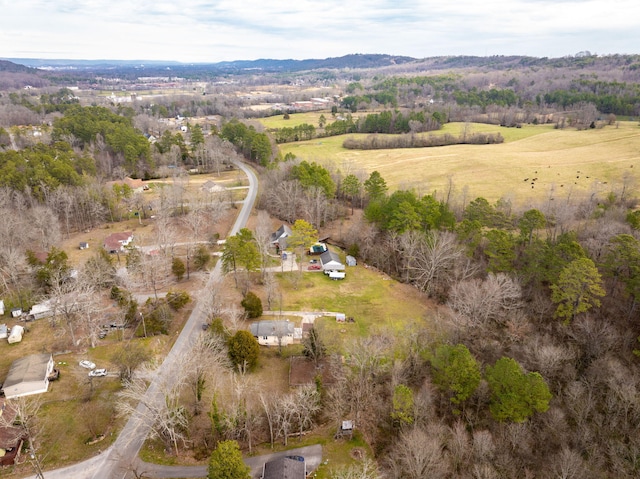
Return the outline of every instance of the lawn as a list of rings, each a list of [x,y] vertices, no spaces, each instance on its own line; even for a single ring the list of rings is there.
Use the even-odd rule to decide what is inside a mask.
[[[346,136],[313,139],[309,141],[279,145],[283,154],[290,152],[302,159],[319,162],[340,170],[347,164],[353,169],[363,169],[367,174],[375,170],[379,171],[391,189],[414,188],[420,194],[435,193],[441,199],[452,185],[454,197],[465,198],[467,202],[480,195],[492,201],[505,197],[521,203],[547,201],[551,198],[584,197],[596,192],[605,194],[612,190],[619,193],[624,179],[631,179],[634,167],[640,168],[640,128],[637,122],[619,122],[618,125],[582,131],[554,129],[551,125],[526,125],[517,129],[481,124],[470,124],[470,132],[499,132],[505,139],[505,143],[492,145],[457,145],[429,148],[377,150],[347,150],[341,146]],[[458,135],[465,126],[461,123],[450,123],[438,134],[449,133]]]
[[[345,343],[357,338],[378,334],[389,334],[396,336],[418,327],[429,327],[430,313],[434,307],[422,294],[409,285],[398,283],[374,268],[360,265],[346,269],[346,279],[338,281],[331,280],[321,272],[305,273],[299,281],[292,280],[297,273],[289,273],[279,274],[281,289],[283,293],[283,310],[344,312],[347,317],[354,317],[355,323],[337,323],[332,315],[318,319],[326,333],[325,337],[330,352],[343,352]]]

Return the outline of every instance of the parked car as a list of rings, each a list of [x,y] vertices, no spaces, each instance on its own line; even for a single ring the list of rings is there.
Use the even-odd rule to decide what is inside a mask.
[[[321,269],[321,265],[317,264],[311,264],[310,266],[309,264],[308,270],[319,270]]]
[[[286,458],[293,460],[299,461],[304,463],[305,459],[303,456],[296,455],[292,455],[294,456],[286,456]]]
[[[81,360],[79,363],[80,366],[87,369],[93,369],[97,366],[92,362],[87,360]]]
[[[107,375],[107,370],[103,368],[101,369],[95,369],[89,372],[88,375],[91,377],[103,377]]]
[[[317,259],[314,259],[310,260],[310,263],[313,264],[317,264],[318,262],[318,260]]]

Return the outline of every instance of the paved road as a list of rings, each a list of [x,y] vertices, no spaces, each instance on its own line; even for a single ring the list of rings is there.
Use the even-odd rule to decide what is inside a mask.
[[[244,461],[251,469],[252,478],[257,479],[261,477],[264,463],[284,456],[295,455],[304,457],[307,468],[307,473],[313,472],[320,464],[322,460],[322,445],[313,445],[309,446],[266,455],[245,458]],[[137,467],[137,472],[140,474],[144,473],[144,477],[152,479],[178,478],[185,479],[197,479],[207,477],[207,466],[163,466],[155,464],[151,464],[140,461]]]
[[[108,479],[133,477],[133,469],[137,467],[137,456],[150,430],[151,425],[145,422],[143,413],[146,407],[141,402],[131,416],[114,443],[109,448],[98,455],[86,461],[68,467],[50,471],[45,471],[44,476],[48,479]],[[176,366],[176,359],[188,352],[193,341],[201,331],[201,325],[206,318],[201,305],[196,305],[173,347],[158,370],[147,391],[147,401],[162,402],[161,387],[162,379],[177,373],[173,371]],[[249,190],[238,216],[229,234],[233,235],[246,225],[257,195],[257,177],[253,171],[242,163],[236,162],[236,166],[243,170],[249,179]],[[210,278],[206,287],[210,287],[221,275],[221,262],[218,262],[215,268],[211,271]]]

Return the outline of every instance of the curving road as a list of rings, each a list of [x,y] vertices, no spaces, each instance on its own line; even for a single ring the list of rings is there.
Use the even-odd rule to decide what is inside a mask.
[[[115,442],[106,450],[94,457],[81,463],[59,469],[43,472],[46,479],[108,479],[134,477],[134,469],[139,468],[138,454],[152,426],[145,421],[144,416],[145,405],[140,403],[123,428]],[[193,341],[202,330],[201,325],[207,318],[200,305],[196,305],[174,345],[153,378],[146,393],[146,403],[162,402],[161,387],[162,379],[179,373],[176,369],[176,359],[188,353]],[[229,235],[234,235],[246,225],[257,196],[257,178],[252,169],[240,162],[234,162],[249,178],[249,189],[241,209]],[[212,271],[206,287],[211,287],[221,276],[221,262],[218,262]]]

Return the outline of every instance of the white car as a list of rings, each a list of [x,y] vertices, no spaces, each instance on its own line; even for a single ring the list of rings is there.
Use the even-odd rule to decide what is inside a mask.
[[[84,368],[91,369],[93,369],[97,366],[92,362],[87,360],[83,360],[79,362],[79,365]]]
[[[95,369],[91,371],[87,374],[91,377],[102,377],[107,375],[107,370],[105,369]]]

